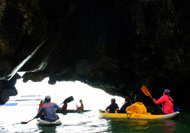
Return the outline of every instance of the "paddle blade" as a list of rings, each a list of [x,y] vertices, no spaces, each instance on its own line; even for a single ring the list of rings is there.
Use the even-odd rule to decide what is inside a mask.
[[[149,91],[145,85],[144,84],[141,88],[141,89],[146,96],[152,97]]]
[[[21,122],[21,124],[27,124],[29,122]]]
[[[74,100],[73,96],[69,96],[71,97],[66,98],[63,103],[66,102],[68,103]]]

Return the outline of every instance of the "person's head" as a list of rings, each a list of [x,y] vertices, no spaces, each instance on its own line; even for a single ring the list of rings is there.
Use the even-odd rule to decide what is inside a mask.
[[[50,102],[51,100],[51,98],[48,94],[45,98],[45,102]]]
[[[80,99],[79,102],[82,103],[82,99]]]
[[[45,100],[41,100],[40,103],[40,104],[45,103]]]
[[[171,91],[169,89],[165,89],[163,93],[165,95],[169,95],[170,96]]]
[[[142,98],[138,95],[136,95],[134,99],[135,102],[142,102]]]
[[[115,99],[113,99],[115,98],[111,99],[111,103],[114,104],[115,103]]]
[[[131,98],[128,96],[125,97],[125,102],[127,103],[131,103]]]

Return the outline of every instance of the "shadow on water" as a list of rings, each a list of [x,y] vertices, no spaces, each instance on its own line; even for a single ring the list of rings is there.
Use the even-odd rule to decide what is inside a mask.
[[[38,128],[40,132],[41,133],[56,133],[56,130],[57,126],[53,125],[51,126],[38,126]]]

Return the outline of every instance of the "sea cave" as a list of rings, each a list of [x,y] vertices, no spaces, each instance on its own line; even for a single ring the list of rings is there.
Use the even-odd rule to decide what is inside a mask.
[[[190,69],[190,31],[189,20],[190,14],[189,7],[190,1],[180,0],[112,0],[108,1],[104,0],[42,0],[1,0],[0,3],[0,104],[5,104],[10,96],[18,95],[15,86],[16,81],[21,78],[27,85],[27,81],[40,82],[45,78],[49,77],[48,83],[53,85],[60,81],[80,81],[93,87],[100,88],[110,94],[114,94],[123,97],[128,95],[131,96],[141,93],[141,86],[146,85],[151,91],[152,95],[158,98],[162,95],[163,90],[167,88],[171,89],[174,101],[178,104],[185,104],[184,100],[188,100],[188,92]],[[26,72],[22,77],[17,72]]]

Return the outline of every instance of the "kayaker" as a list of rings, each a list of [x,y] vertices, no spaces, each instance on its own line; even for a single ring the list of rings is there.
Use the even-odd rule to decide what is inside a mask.
[[[128,107],[126,109],[127,114],[133,114],[131,113],[140,114],[146,114],[147,113],[147,109],[143,103],[141,97],[138,95],[136,95],[134,101],[136,102],[134,103]]]
[[[119,109],[118,105],[115,100],[116,99],[111,99],[111,104],[106,108],[106,112],[111,113],[117,113],[117,112]]]
[[[45,100],[41,100],[39,106],[38,113],[40,109],[45,103]]]
[[[162,104],[162,111],[165,115],[166,114],[174,113],[174,109],[173,100],[170,95],[171,91],[169,89],[165,89],[163,93],[163,97],[162,95],[157,101],[155,98],[152,98],[155,104]]]
[[[82,99],[79,100],[80,104],[79,106],[77,105],[76,104],[77,110],[78,111],[83,111],[84,109],[84,107]]]
[[[67,110],[68,103],[74,100],[73,96],[71,96],[67,98],[63,101],[62,105],[63,103],[62,109],[63,111]]]
[[[45,104],[45,100],[41,100],[39,106],[38,112],[39,112],[41,107]],[[42,113],[42,116],[41,114],[40,119],[44,119],[44,113]]]
[[[66,99],[63,103],[62,109],[63,111],[67,110],[67,103]]]
[[[125,97],[125,101],[121,108],[119,109],[118,113],[126,113],[126,108],[132,104],[131,98],[127,96]]]
[[[45,98],[45,102],[47,102],[41,107],[39,112],[38,113],[34,118],[35,120],[35,118],[39,118],[44,112],[44,120],[49,122],[53,122],[59,119],[56,113],[56,109],[60,111],[63,109],[61,108],[56,104],[51,102],[51,98],[48,94]]]

